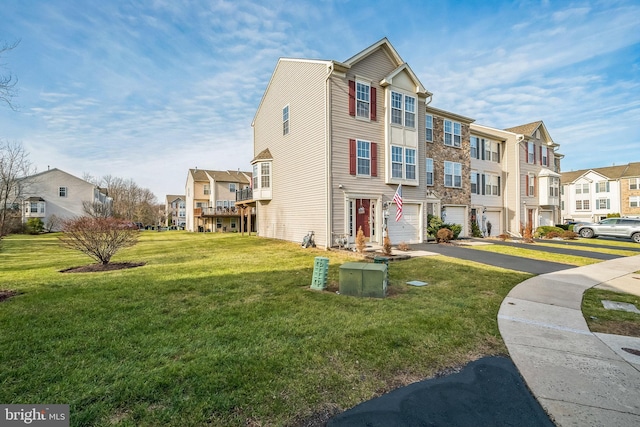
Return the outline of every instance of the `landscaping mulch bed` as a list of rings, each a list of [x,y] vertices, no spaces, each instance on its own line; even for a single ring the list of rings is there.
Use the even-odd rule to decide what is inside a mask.
[[[98,264],[93,264],[65,269],[59,272],[66,273],[77,273],[98,272],[111,271],[134,268],[142,266],[146,264],[145,262],[122,262],[118,263]]]
[[[12,290],[0,290],[0,302],[7,300],[12,297],[19,294],[19,292]]]

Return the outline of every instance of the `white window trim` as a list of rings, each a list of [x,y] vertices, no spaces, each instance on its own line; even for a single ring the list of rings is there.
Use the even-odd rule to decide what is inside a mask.
[[[449,120],[444,120],[444,124],[443,128],[444,132],[444,145],[450,147],[457,148],[461,148],[462,144],[461,127],[461,123]],[[447,142],[447,135],[450,135],[450,139],[451,143],[449,145]],[[448,123],[451,131],[447,132]],[[456,137],[458,137],[458,141],[456,143]],[[456,134],[456,130],[458,131]]]
[[[371,142],[364,140],[356,140],[356,176],[371,177]],[[360,143],[367,144],[368,157],[360,156],[360,148],[359,150]],[[361,159],[368,162],[368,173],[361,173],[360,166],[360,161]]]
[[[452,188],[462,188],[462,164],[457,162],[444,161],[444,180],[443,182],[445,187]],[[451,185],[447,185],[447,178],[449,175],[451,178]],[[460,177],[460,185],[456,185],[456,177]],[[451,170],[451,173],[447,173],[448,165]]]
[[[371,84],[362,80],[356,80],[355,96],[356,98],[356,112],[355,116],[360,119],[369,120],[371,119]],[[365,93],[358,91],[359,85],[367,87],[366,95],[368,99],[366,100],[359,98],[360,93]],[[362,104],[366,104],[367,108],[367,115],[361,115],[359,106]]]
[[[390,104],[389,112],[390,111],[389,123],[394,126],[401,126],[406,127],[412,129],[416,129],[417,105],[417,98],[414,96],[406,94],[402,92],[396,90],[392,90],[389,100]],[[407,105],[407,98],[413,99],[413,107],[414,111],[409,111],[406,109]],[[407,114],[413,114],[413,125],[408,127],[406,123]],[[394,107],[394,94],[399,95],[400,97],[400,108]],[[400,123],[394,122],[394,110],[399,112]]]
[[[426,158],[426,185],[428,186],[432,186],[435,184],[434,165],[433,158]],[[429,175],[431,178],[431,183],[429,183]]]
[[[425,114],[425,138],[427,142],[433,142],[433,115],[429,114]],[[428,137],[429,133],[428,130],[430,130],[431,137],[430,138]],[[428,121],[427,118],[431,118]]]

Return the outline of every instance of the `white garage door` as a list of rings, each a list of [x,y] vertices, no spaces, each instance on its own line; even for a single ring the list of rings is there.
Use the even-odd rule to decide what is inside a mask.
[[[462,226],[462,230],[458,237],[467,237],[467,222],[464,207],[458,207],[446,206],[445,223],[454,224],[458,224]]]
[[[396,245],[403,242],[408,243],[421,243],[420,222],[420,206],[416,204],[404,204],[402,218],[396,223],[395,218],[396,210],[394,205],[389,209],[390,213],[387,223],[389,237],[392,244]]]
[[[486,217],[486,221],[491,223],[491,229],[490,236],[496,236],[501,234],[500,212],[492,211],[488,211],[485,213]],[[486,230],[488,233],[488,227],[485,223]]]
[[[540,226],[552,226],[554,225],[553,220],[553,213],[550,211],[541,211],[540,216]]]

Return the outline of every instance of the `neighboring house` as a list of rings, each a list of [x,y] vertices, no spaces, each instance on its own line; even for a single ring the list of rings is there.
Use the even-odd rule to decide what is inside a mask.
[[[561,173],[562,193],[562,218],[564,222],[574,221],[579,222],[597,222],[612,214],[619,214],[623,216],[640,216],[640,161],[623,165],[589,169]]]
[[[505,145],[505,151],[503,164],[506,172],[505,199],[506,217],[506,232],[513,235],[520,235],[522,228],[531,225],[534,231],[538,226],[554,225],[560,223],[561,219],[560,200],[560,162],[564,155],[557,152],[559,145],[553,141],[546,127],[542,121],[538,121],[504,130],[514,134],[516,139],[510,139]]]
[[[472,183],[469,179],[471,172],[470,143],[470,126],[472,119],[432,107],[427,105],[425,119],[426,162],[427,208],[427,213],[442,218],[444,222],[461,225],[462,229],[458,237],[464,237],[472,235],[469,229],[470,222],[469,218],[474,213],[471,209]]]
[[[197,168],[189,170],[185,189],[185,226],[187,231],[206,232],[234,232],[241,231],[240,227],[243,222],[242,213],[235,205],[236,201],[236,192],[250,187],[251,174],[247,172],[233,171],[202,170]]]
[[[505,147],[509,144],[515,144],[516,134],[480,125],[473,123],[471,127],[470,147],[471,169],[470,179],[471,185],[471,222],[475,222],[484,236],[495,236],[506,233],[508,221],[506,215],[510,210],[505,207],[506,197],[505,185],[508,166],[505,161]]]
[[[106,212],[110,211],[112,199],[106,195],[106,191],[91,183],[81,179],[61,170],[55,168],[44,172],[32,175],[23,179],[20,184],[23,197],[22,218],[25,223],[31,218],[40,218],[48,229],[57,232],[60,228],[60,220],[86,215],[86,206],[102,209]]]
[[[542,120],[504,130],[497,129],[476,124],[471,125],[471,155],[472,219],[486,236],[491,223],[491,235],[495,236],[503,233],[515,236],[521,236],[522,227],[530,223],[533,229],[543,225],[555,225],[561,221],[560,198],[560,161],[563,156],[557,152],[559,144],[553,142]]]
[[[167,195],[165,203],[166,221],[166,227],[174,227],[182,229],[186,227],[186,197],[183,195]]]
[[[431,95],[386,38],[343,62],[328,60],[279,59],[252,123],[254,133],[253,190],[251,198],[241,203],[256,206],[258,235],[300,242],[308,232],[314,231],[317,246],[329,247],[342,237],[354,242],[358,229],[362,229],[368,241],[382,244],[386,218],[390,238],[393,243],[416,243],[424,241],[427,213],[425,123],[425,107]],[[403,215],[400,221],[395,221],[396,204],[391,201],[399,185],[402,185]]]

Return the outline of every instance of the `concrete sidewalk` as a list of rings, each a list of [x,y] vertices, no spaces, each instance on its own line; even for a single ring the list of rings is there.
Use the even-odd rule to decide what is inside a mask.
[[[640,255],[536,276],[513,288],[501,305],[498,316],[498,325],[511,357],[533,394],[558,426],[640,426],[640,357],[622,349],[640,352],[640,338],[591,333],[581,312],[582,293],[592,287],[618,283],[640,269]]]

